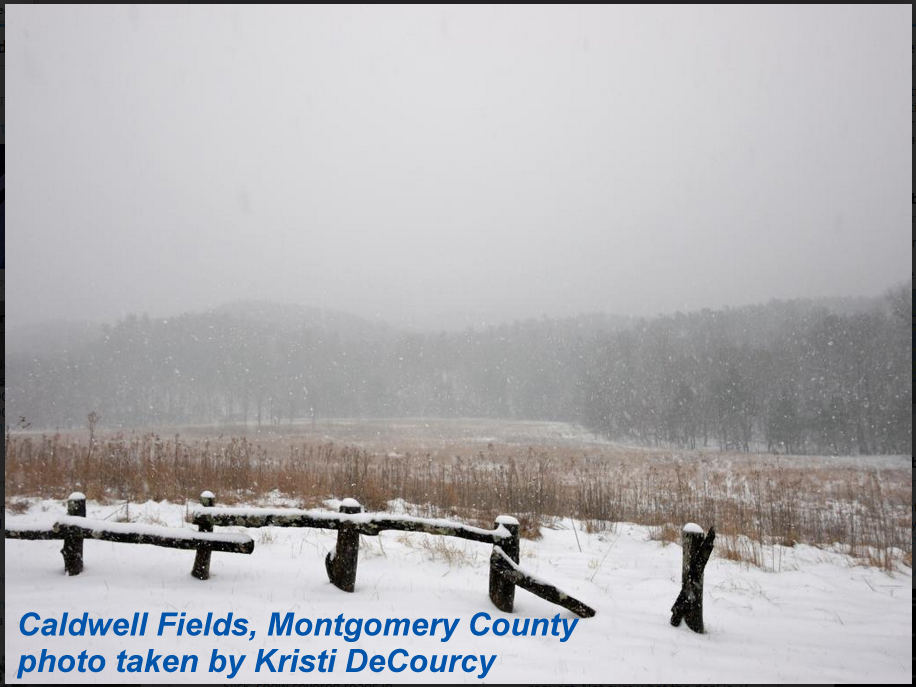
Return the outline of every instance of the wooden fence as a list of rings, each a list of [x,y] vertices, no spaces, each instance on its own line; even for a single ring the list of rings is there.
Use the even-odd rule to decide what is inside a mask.
[[[134,544],[144,544],[178,549],[199,550],[202,546],[212,551],[252,554],[255,544],[249,535],[234,533],[203,533],[184,529],[111,522],[86,518],[86,500],[83,494],[75,492],[68,498],[67,507],[68,515],[57,519],[53,524],[47,527],[31,527],[5,526],[5,538],[29,540],[63,540],[62,553],[67,574],[73,576],[83,572],[83,541],[89,539]]]
[[[298,527],[337,530],[337,545],[325,558],[326,571],[330,581],[344,591],[353,592],[355,588],[359,545],[359,535],[376,536],[387,530],[415,532],[455,537],[493,545],[489,570],[489,597],[496,607],[505,612],[513,612],[516,585],[584,617],[595,616],[594,609],[546,582],[542,581],[518,567],[520,548],[518,519],[504,515],[497,517],[492,531],[451,521],[381,513],[365,513],[356,499],[344,499],[337,513],[325,511],[286,509],[234,508],[215,507],[215,500],[211,491],[201,494],[201,507],[194,513],[193,520],[201,532],[212,532],[214,526],[263,527]],[[201,580],[209,576],[209,546],[203,543],[198,549],[193,574]]]
[[[199,531],[86,519],[86,498],[77,491],[68,498],[66,516],[59,518],[50,527],[34,528],[5,525],[6,539],[45,540],[61,539],[65,570],[69,576],[83,571],[83,541],[88,539],[196,550],[191,575],[202,580],[208,579],[212,551],[252,554],[255,542],[246,534],[213,532],[215,526],[256,527],[296,527],[337,530],[336,548],[325,557],[325,568],[330,581],[344,591],[353,592],[355,588],[360,535],[375,536],[386,530],[416,532],[455,537],[493,545],[489,566],[489,596],[495,606],[505,612],[513,612],[516,586],[583,617],[595,616],[594,609],[519,566],[519,523],[514,517],[503,515],[496,518],[493,529],[485,529],[451,521],[382,513],[366,513],[355,499],[345,499],[337,512],[289,509],[231,508],[215,507],[215,496],[206,490],[200,497],[201,506],[191,518]],[[714,529],[705,534],[698,526],[690,524],[683,529],[682,590],[672,609],[671,623],[677,626],[684,617],[691,630],[703,632],[702,608],[703,572],[713,547]]]

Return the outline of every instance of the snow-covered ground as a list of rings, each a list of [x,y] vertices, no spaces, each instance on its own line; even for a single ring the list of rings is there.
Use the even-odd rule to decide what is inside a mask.
[[[346,594],[328,583],[323,560],[337,537],[333,531],[268,528],[246,530],[257,542],[253,555],[213,553],[211,580],[201,582],[190,575],[194,552],[93,541],[85,542],[85,571],[72,579],[64,575],[59,541],[6,541],[6,628],[7,682],[407,682],[686,682],[703,683],[870,682],[911,683],[912,576],[852,565],[845,556],[805,546],[782,549],[782,572],[767,572],[713,556],[707,568],[705,587],[705,636],[669,624],[670,608],[679,592],[681,547],[650,540],[646,527],[619,523],[613,532],[592,535],[570,529],[544,530],[540,541],[523,540],[521,565],[598,609],[596,618],[580,619],[566,642],[555,636],[474,636],[469,629],[473,616],[483,610],[492,619],[478,624],[489,628],[497,618],[559,618],[569,625],[576,616],[518,589],[515,614],[504,614],[494,609],[487,596],[490,546],[429,535],[396,533],[362,539],[355,594]],[[449,642],[438,636],[362,637],[355,643],[338,636],[267,636],[272,612],[310,619],[397,618],[459,621]],[[44,619],[88,614],[92,618],[131,618],[135,612],[150,614],[145,637],[28,637],[20,633],[20,619],[30,611]],[[351,649],[386,656],[400,648],[409,654],[395,658],[396,665],[418,655],[496,656],[484,679],[479,668],[465,674],[458,663],[454,673],[345,671]],[[185,619],[232,616],[246,619],[255,637],[176,636],[174,626],[156,637],[158,619],[163,612],[184,613]],[[43,648],[52,654],[101,654],[108,662],[103,672],[31,673],[15,678],[23,654],[40,655]],[[147,655],[151,648],[157,653],[200,656],[195,674],[116,673],[117,653]],[[281,654],[315,654],[336,649],[334,673],[253,672],[259,652],[276,648],[275,667]],[[185,505],[152,502],[131,507],[131,520],[184,528]],[[247,657],[233,680],[207,671],[212,650]],[[64,514],[64,504],[47,501],[33,504],[27,513],[9,518],[9,524],[33,522]],[[116,507],[89,502],[88,517],[105,519]],[[25,628],[39,626],[32,616]]]

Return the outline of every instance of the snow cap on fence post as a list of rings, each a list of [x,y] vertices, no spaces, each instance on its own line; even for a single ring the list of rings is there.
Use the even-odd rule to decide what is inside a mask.
[[[68,497],[68,515],[80,516],[85,517],[85,507],[86,497],[84,493],[77,491],[73,491]],[[79,508],[80,501],[82,504],[83,513],[82,514],[70,512],[71,508]]]
[[[61,550],[64,560],[66,573],[71,576],[79,575],[84,569],[83,556],[83,537],[71,531],[65,531],[63,546]],[[74,491],[67,499],[67,515],[75,517],[86,517],[86,496],[82,492]]]
[[[501,540],[494,543],[494,549],[491,554],[489,576],[489,593],[491,600],[496,607],[504,612],[511,613],[514,608],[515,584],[503,574],[499,568],[499,554],[496,549],[501,549],[506,556],[516,563],[519,563],[520,547],[519,535],[520,525],[516,518],[506,515],[499,515],[495,522],[497,532],[501,529],[508,531],[509,535]]]
[[[340,522],[338,529],[336,549],[328,553],[325,561],[327,573],[330,581],[336,586],[344,591],[353,592],[355,588],[359,543],[359,532],[355,524],[347,522]],[[362,512],[362,507],[356,499],[347,498],[340,502],[339,511],[344,514],[356,514]]]
[[[210,571],[210,564],[212,551],[209,546],[202,544],[197,547],[194,563],[192,569],[192,576],[201,580],[205,580],[209,579]],[[213,517],[205,515],[200,515],[195,519],[199,532],[213,532]],[[201,493],[199,498],[201,506],[206,507],[213,507],[215,504],[215,496],[210,490],[206,490]]]

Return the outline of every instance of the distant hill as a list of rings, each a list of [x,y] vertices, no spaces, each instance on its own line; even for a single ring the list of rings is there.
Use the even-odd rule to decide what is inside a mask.
[[[211,312],[230,315],[239,319],[265,325],[274,325],[287,329],[305,326],[324,331],[336,331],[342,336],[356,336],[360,337],[370,334],[387,333],[391,331],[391,326],[384,322],[375,322],[346,312],[291,303],[261,300],[243,300],[230,302],[213,309]]]
[[[555,318],[547,317],[519,319],[510,322],[470,324],[474,320],[468,315],[463,326],[434,325],[431,320],[429,326],[370,320],[347,312],[299,304],[262,300],[240,300],[226,303],[210,310],[184,313],[176,316],[186,320],[204,317],[208,313],[229,316],[238,321],[281,329],[287,332],[305,327],[317,331],[334,332],[342,338],[361,340],[371,336],[391,337],[401,333],[424,333],[496,330],[508,327],[527,329],[548,325],[566,329],[582,334],[604,334],[627,330],[642,322],[649,322],[662,317],[684,317],[682,313],[649,317],[641,317],[595,312]],[[6,354],[44,356],[78,349],[102,337],[108,325],[96,322],[77,320],[56,320],[23,325],[11,324],[7,329]],[[814,299],[773,300],[766,304],[753,304],[716,311],[703,310],[698,312],[729,312],[735,314],[745,313],[758,319],[757,324],[760,329],[767,329],[767,321],[774,326],[788,316],[803,317],[826,311],[841,315],[859,314],[883,307],[883,299],[878,297],[835,297]],[[164,321],[171,318],[151,318]]]

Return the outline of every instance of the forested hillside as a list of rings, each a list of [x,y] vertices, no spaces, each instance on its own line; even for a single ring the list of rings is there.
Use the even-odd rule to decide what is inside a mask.
[[[21,416],[34,428],[83,428],[88,412],[96,411],[107,428],[216,423],[283,424],[323,417],[468,416],[576,422],[610,438],[649,444],[685,447],[712,446],[741,450],[764,447],[781,452],[871,453],[908,452],[911,446],[911,291],[908,284],[880,299],[854,302],[773,301],[765,305],[637,319],[598,315],[525,321],[457,332],[413,333],[339,313],[272,304],[245,303],[166,319],[130,316],[110,326],[80,327],[68,337],[63,326],[14,334],[7,355],[7,391],[11,423]]]

